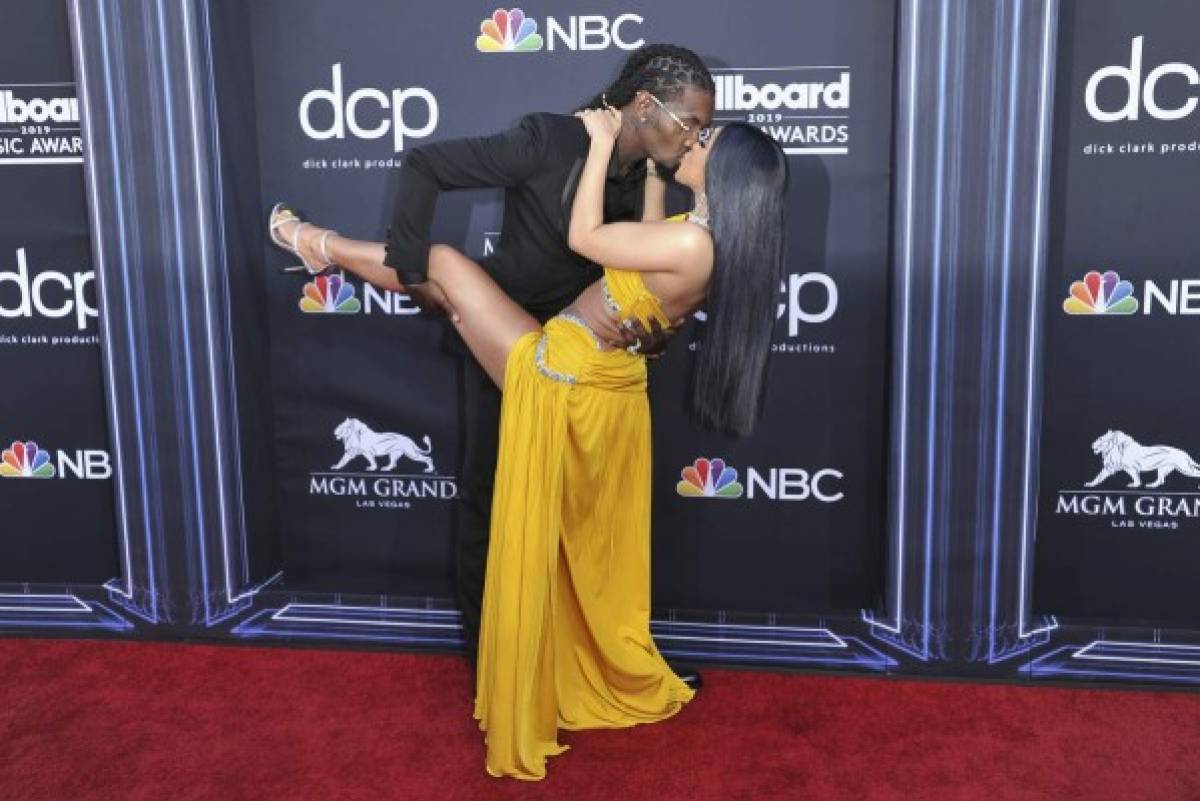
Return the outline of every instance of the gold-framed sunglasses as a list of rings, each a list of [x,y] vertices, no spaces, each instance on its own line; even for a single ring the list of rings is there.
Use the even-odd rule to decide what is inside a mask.
[[[658,98],[654,94],[647,92],[653,101],[681,128],[685,135],[695,133],[697,139],[697,143],[702,146],[706,146],[712,131],[711,126],[702,127],[697,129],[686,123],[672,111]]]

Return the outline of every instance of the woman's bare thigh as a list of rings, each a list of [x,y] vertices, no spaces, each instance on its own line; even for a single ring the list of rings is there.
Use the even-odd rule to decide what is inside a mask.
[[[429,257],[429,278],[441,287],[457,316],[455,326],[478,361],[495,383],[502,389],[506,363],[511,350],[518,340],[527,333],[541,330],[539,323],[506,294],[480,265],[453,248],[445,245],[433,245]]]

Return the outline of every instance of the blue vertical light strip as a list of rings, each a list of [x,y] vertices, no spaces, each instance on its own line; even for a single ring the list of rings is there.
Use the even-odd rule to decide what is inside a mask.
[[[947,621],[951,571],[950,550],[954,505],[946,495],[956,471],[953,447],[956,443],[955,398],[958,352],[959,275],[962,264],[963,239],[960,212],[962,206],[961,177],[965,144],[962,134],[965,91],[960,86],[949,95],[946,142],[943,146],[943,159],[948,159],[948,174],[945,181],[946,191],[954,201],[943,206],[941,217],[945,217],[947,255],[945,264],[946,334],[941,362],[951,367],[952,375],[946,381],[948,408],[941,416],[944,431],[939,438],[939,463],[935,486],[938,492],[937,549],[937,584],[936,605],[927,616],[927,620]],[[963,4],[946,4],[947,21],[945,26],[947,49],[953,41],[953,50],[947,53],[946,74],[962,76],[969,20]],[[946,654],[946,625],[928,627],[931,640],[928,650],[931,658]],[[957,35],[949,37],[950,13],[956,13],[952,23]],[[930,586],[935,580],[931,572]]]
[[[1002,357],[1006,343],[999,341],[997,319],[1002,327],[1007,319],[1007,307],[1002,304],[998,310],[986,301],[980,305],[983,317],[978,390],[981,406],[976,446],[978,486],[983,487],[991,478],[994,503],[1000,490],[996,441],[996,428],[983,425],[983,421],[996,421],[1002,407],[1004,369],[993,357],[993,352]],[[1003,258],[995,255],[1004,250],[1003,225],[997,225],[997,216],[1002,214],[1007,222],[1012,205],[996,188],[1001,182],[997,174],[1003,171],[1011,178],[1012,161],[993,158],[989,162],[987,176],[983,263],[985,279],[981,288],[984,299],[992,294],[994,283],[998,281],[1000,294],[1007,292]],[[993,509],[989,510],[981,495],[975,518],[976,549],[975,568],[972,578],[972,620],[980,613],[990,618],[987,626],[974,628],[971,636],[969,661],[976,661],[981,633],[986,635],[988,654],[994,645],[994,605],[985,591],[995,583],[993,552],[986,547],[993,532]],[[991,74],[1011,74],[1010,65],[1000,61],[1004,46],[1007,1],[998,0],[993,9],[991,21],[992,39],[989,53]],[[998,151],[994,143],[1000,131],[1008,133],[998,81],[989,93],[988,152]]]
[[[896,529],[895,570],[895,599],[893,604],[897,624],[893,627],[879,620],[870,611],[864,611],[863,618],[872,628],[889,632],[899,638],[903,627],[903,596],[906,554],[905,550],[908,428],[907,410],[909,403],[909,360],[911,317],[914,186],[916,77],[918,49],[916,45],[920,0],[912,0],[906,27],[909,50],[908,79],[905,128],[906,141],[904,154],[905,186],[902,261],[904,275],[901,318],[899,416],[898,454],[899,466],[895,472],[897,485],[895,521]]]
[[[898,642],[902,638],[903,626],[904,578],[906,571],[907,551],[905,543],[907,527],[908,422],[910,364],[909,360],[912,311],[914,216],[916,97],[918,62],[918,31],[921,0],[913,0],[908,29],[910,50],[908,120],[906,156],[905,254],[904,259],[905,285],[902,318],[902,364],[901,368],[902,394],[900,412],[902,422],[901,431],[897,521],[898,535],[896,558],[897,577],[895,634]]]
[[[208,199],[205,194],[203,167],[205,160],[202,155],[197,130],[201,120],[196,104],[197,83],[194,71],[196,54],[191,17],[194,9],[191,2],[185,2],[182,7],[183,32],[191,129],[192,167],[197,209],[201,257],[200,264],[203,298],[210,408],[215,442],[214,461],[216,467],[219,526],[224,555],[224,577],[227,602],[234,601],[228,549],[228,504],[226,495],[225,448],[221,437],[222,419],[218,390],[220,374],[214,362],[215,348],[212,322],[213,312],[209,275],[215,265],[208,248],[212,224],[208,217]],[[207,577],[207,548],[201,547],[201,562]],[[205,580],[205,599],[206,619],[212,616],[208,606],[208,584]]]
[[[179,179],[179,168],[175,156],[176,133],[170,76],[168,70],[167,35],[164,18],[164,9],[161,0],[156,0],[155,5],[159,39],[160,76],[162,80],[161,96],[165,102],[164,116],[166,121],[168,146],[166,150],[170,183],[169,209],[175,248],[174,259],[183,335],[183,376],[186,395],[186,426],[191,441],[189,446],[192,475],[193,502],[196,532],[201,533],[207,529],[202,478],[202,468],[199,456],[202,445],[197,426],[199,415],[194,384],[195,370],[191,339],[192,328],[187,295],[187,277],[186,266],[183,262],[184,246],[182,224],[183,207]],[[219,431],[214,431],[213,435],[219,448]],[[206,572],[205,560],[201,559],[202,573]]]
[[[120,445],[121,440],[120,407],[117,395],[111,355],[106,347],[100,351],[107,379],[105,386],[108,403],[108,417],[113,429],[113,450],[116,467],[115,485],[118,514],[118,529],[121,538],[124,575],[127,586],[124,590],[114,587],[128,598],[132,598],[132,563],[129,528],[129,516],[123,466],[124,453]],[[93,118],[87,93],[77,90],[88,157],[84,158],[84,168],[91,179],[86,182],[89,196],[89,218],[92,235],[98,242],[103,223],[99,201],[96,191],[95,161],[90,156],[96,138],[92,129]],[[104,253],[100,246],[93,249],[98,275],[97,285],[101,312],[98,319],[105,343],[113,341],[107,283],[102,281],[105,271]],[[79,85],[86,86],[90,83],[87,60],[80,31],[78,0],[75,0],[71,21],[74,28],[72,40],[79,73]]]
[[[220,257],[223,297],[228,309],[231,293],[228,278],[228,240],[225,222],[224,183],[218,136],[220,124],[212,47],[212,25],[209,13],[209,3],[201,3],[205,86],[210,124],[209,154],[214,154],[210,161],[213,184],[212,196],[217,208],[214,216]],[[228,423],[231,430],[234,481],[233,488],[236,494],[235,509],[237,513],[241,563],[240,579],[243,583],[249,581],[249,559],[241,458],[240,420],[233,333],[230,316],[227,312],[223,315],[226,392],[229,403]],[[235,595],[230,588],[226,594],[231,604],[255,594],[258,590],[251,590]],[[228,566],[229,550],[226,544],[227,573],[232,573],[232,568]]]
[[[208,282],[209,274],[219,266],[223,268],[226,239],[224,221],[223,188],[219,157],[207,159],[214,167],[208,174],[214,183],[206,196],[203,183],[206,160],[196,130],[201,120],[196,97],[201,88],[196,69],[201,53],[195,37],[204,35],[204,89],[207,93],[209,117],[207,129],[214,137],[218,129],[215,80],[212,63],[210,20],[206,4],[202,5],[203,17],[202,28],[193,20],[194,6],[188,2],[182,12],[190,112],[193,120],[192,154],[201,232],[201,256],[208,366],[214,431],[221,432],[222,419],[219,398],[219,378],[223,375],[214,361],[217,349],[214,333],[212,295],[214,291]],[[235,460],[239,460],[238,412],[234,356],[232,351],[233,333],[226,315],[224,330],[225,375],[229,406],[225,419],[233,431],[233,448],[218,447],[215,456],[218,480],[220,527],[225,601],[229,606],[214,613],[210,605],[207,543],[202,536],[198,541],[205,578],[205,620],[210,625],[237,611],[239,602],[252,597],[265,586],[280,577],[281,572],[240,593],[236,593],[232,552],[227,477],[225,458],[227,450],[232,450]],[[235,461],[233,474],[238,490],[237,508],[240,526],[241,580],[248,580],[248,554],[245,533],[244,501],[241,493],[242,473],[240,461]],[[221,249],[222,259],[213,258],[206,233],[215,230]],[[209,201],[217,202],[216,227],[209,217]],[[228,303],[228,286],[223,277],[221,284],[224,300]],[[219,145],[210,140],[209,154],[219,153]]]
[[[130,550],[131,537],[128,519],[128,506],[120,421],[121,406],[116,387],[114,356],[110,346],[101,350],[107,376],[106,391],[109,408],[109,419],[113,427],[115,459],[118,475],[116,483],[121,519],[118,529],[121,533],[125,558],[125,588],[118,582],[110,582],[105,585],[111,592],[123,596],[131,603],[126,608],[153,623],[160,621],[155,564],[156,555],[150,526],[153,518],[149,506],[147,473],[144,460],[146,448],[138,364],[132,363],[128,372],[132,385],[133,428],[138,447],[137,462],[142,492],[143,531],[146,543],[147,590],[150,600],[149,609],[142,609],[136,602],[134,590],[134,573]],[[81,94],[84,114],[83,127],[88,138],[85,165],[89,175],[90,215],[94,248],[100,270],[102,322],[106,345],[117,341],[110,324],[111,316],[106,277],[108,272],[104,258],[104,231],[94,158],[96,138],[90,104],[85,90]],[[101,66],[104,81],[110,153],[114,170],[119,163],[116,148],[116,116],[112,105],[114,96],[104,3],[96,3],[95,7],[100,17]],[[86,87],[90,85],[82,27],[84,13],[79,0],[73,0],[74,41],[82,84]],[[120,251],[124,253],[128,237],[121,184],[114,175],[113,185]],[[121,280],[125,307],[125,333],[128,352],[133,353],[135,338],[132,324],[133,308],[129,281]]]
[[[227,438],[223,422],[236,427],[236,397],[230,415],[220,400],[234,388],[231,320],[214,320],[220,310],[211,294],[222,291],[209,275],[218,259],[213,258],[213,243],[208,238],[218,223],[222,246],[225,241],[224,220],[213,221],[204,137],[215,136],[215,120],[201,120],[205,101],[215,104],[215,91],[206,98],[197,96],[206,74],[210,91],[213,87],[211,59],[202,67],[194,62],[201,56],[199,44],[192,38],[200,32],[198,13],[194,6],[173,7],[158,1],[139,5],[140,37],[131,40],[160,60],[157,71],[151,67],[150,79],[162,82],[149,88],[162,96],[145,98],[156,118],[161,111],[166,123],[155,148],[163,156],[150,167],[166,168],[166,185],[157,194],[157,206],[146,219],[161,221],[164,242],[173,244],[174,267],[163,270],[164,277],[176,274],[179,286],[167,290],[179,305],[177,317],[168,320],[173,348],[165,353],[175,386],[174,414],[188,420],[178,420],[178,447],[191,451],[190,458],[180,453],[179,468],[192,473],[191,489],[179,499],[196,507],[194,516],[184,510],[185,535],[199,544],[205,620],[233,611],[220,602],[217,592],[231,605],[256,593],[280,574],[238,595],[239,575],[245,577],[248,568],[247,545],[243,536],[240,543],[241,565],[237,565],[238,544],[231,540],[230,470],[223,444]],[[86,134],[92,144],[98,142],[97,131],[109,135],[108,150],[112,175],[101,179],[103,160],[87,164],[93,228],[97,241],[99,272],[120,283],[126,310],[124,343],[112,315],[115,292],[100,293],[108,399],[116,442],[115,455],[124,577],[105,584],[119,602],[144,603],[141,568],[131,534],[134,524],[130,512],[131,472],[135,469],[123,440],[123,421],[116,411],[132,409],[137,438],[136,469],[140,477],[151,613],[156,623],[162,615],[155,567],[163,525],[151,494],[149,476],[154,474],[153,425],[153,384],[142,384],[139,374],[147,362],[137,356],[145,352],[134,332],[138,317],[145,314],[146,304],[138,295],[139,281],[146,278],[140,256],[136,217],[126,220],[125,202],[136,208],[138,196],[122,194],[122,178],[136,172],[121,169],[121,159],[134,151],[125,125],[118,126],[118,119],[130,115],[122,106],[128,94],[117,94],[124,83],[123,68],[141,68],[130,54],[139,47],[124,48],[120,31],[122,19],[104,1],[85,7],[92,19],[83,20],[84,3],[72,0],[78,58],[85,85],[90,75],[83,42],[99,42],[107,118],[85,113]],[[101,196],[109,203],[116,196],[116,223],[120,238],[113,254],[124,263],[124,270],[104,261]],[[207,529],[217,516],[224,568],[210,571]],[[174,102],[180,56],[186,58],[188,106]],[[199,406],[205,394],[199,382],[210,380],[208,396],[213,431],[211,440],[202,440],[201,433],[207,421]],[[197,310],[189,300],[189,270],[198,267],[204,296]],[[133,387],[132,401],[121,404],[115,378],[126,368]],[[198,264],[189,261],[191,232],[199,236]],[[206,355],[196,351],[200,345],[197,313],[203,314]],[[212,510],[207,477],[215,472],[217,508]],[[184,38],[182,53],[168,39],[181,33]],[[185,215],[192,193],[199,209]],[[130,363],[121,368],[114,355],[127,355]],[[217,571],[224,576],[222,591],[214,583]],[[240,494],[238,500],[242,533],[245,527]],[[197,183],[189,193],[183,182],[191,178]],[[192,128],[190,143],[184,134],[184,127]],[[89,109],[87,93],[83,94],[83,109]],[[221,354],[229,358],[224,365],[218,364]],[[227,386],[217,379],[229,374]],[[176,9],[182,13],[181,19],[171,15]],[[205,124],[205,131],[196,130],[197,124]],[[220,327],[226,339],[218,341]],[[206,454],[213,453],[211,468]]]
[[[191,56],[188,32],[186,28],[186,18],[190,0],[184,0],[179,6],[185,21],[184,38],[184,58],[188,63],[188,106],[190,114],[186,127],[190,130],[193,155],[192,164],[192,178],[198,215],[202,216],[194,237],[200,244],[201,255],[199,267],[205,286],[204,310],[206,323],[209,314],[207,292],[207,273],[209,266],[206,251],[207,232],[203,225],[204,202],[199,171],[199,156],[197,151],[196,128],[199,122],[195,114],[192,96],[193,85],[190,60]],[[207,533],[200,508],[204,502],[200,487],[199,463],[194,461],[197,485],[196,505],[200,524],[196,530],[202,586],[200,596],[203,600],[205,619],[209,618],[209,577],[207,549],[203,547]],[[217,446],[213,450],[220,459],[219,422],[214,419],[213,435]],[[180,277],[180,291],[186,297],[186,269],[181,262]],[[175,167],[176,143],[171,136],[170,156],[173,172]],[[187,369],[190,398],[191,382],[194,374],[189,354]],[[182,210],[182,200],[177,191],[173,198],[176,205],[176,217]],[[185,317],[185,340],[190,346],[192,330]],[[218,415],[215,391],[210,404],[212,415]],[[195,432],[195,411],[189,403],[189,419]],[[162,29],[163,8],[160,0],[158,4],[160,24]],[[159,48],[165,47],[166,34],[163,30]],[[219,503],[223,508],[223,491],[218,487]],[[215,382],[210,368],[209,385],[215,389]],[[162,57],[164,74],[167,68],[165,50]],[[171,91],[164,91],[169,107]],[[223,525],[223,513],[219,522]]]
[[[1002,242],[1000,304],[1001,336],[998,337],[999,349],[996,386],[995,419],[996,432],[992,447],[995,454],[993,466],[994,475],[991,523],[991,552],[989,634],[988,662],[995,662],[997,658],[996,639],[997,601],[1001,537],[1003,458],[1004,452],[1006,384],[1008,357],[1007,339],[1009,292],[1012,269],[1013,207],[1015,175],[1015,154],[1016,112],[1019,82],[1016,66],[1020,63],[1020,38],[1018,26],[1022,8],[1022,0],[1016,0],[1011,20],[1009,64],[1006,73],[1009,77],[1006,129],[1003,238]]]
[[[159,475],[158,418],[155,413],[157,388],[150,359],[134,358],[142,354],[137,345],[148,324],[149,303],[146,293],[145,251],[141,228],[140,197],[136,183],[130,180],[128,197],[118,193],[118,207],[121,211],[121,219],[128,222],[128,234],[121,239],[121,270],[117,273],[131,293],[127,321],[130,337],[125,353],[129,355],[129,371],[137,371],[142,415],[138,419],[138,428],[147,432],[148,445],[138,460],[143,477],[142,492],[148,512],[147,525],[147,542],[153,542],[152,565],[165,565],[166,548],[162,538],[166,527],[161,493],[151,491],[151,481]],[[114,158],[110,180],[120,185],[124,174],[122,167],[115,159],[120,152],[131,158],[136,151],[131,132],[132,125],[124,124],[131,116],[128,93],[114,91],[113,87],[129,86],[128,71],[130,64],[122,29],[123,15],[114,14],[111,25],[104,19],[101,30],[105,33],[111,28],[117,47],[112,58],[106,61],[106,69],[111,66],[113,73],[113,83],[107,87],[109,104],[116,109],[111,118],[111,139]],[[170,579],[161,575],[152,583],[160,598],[165,594]],[[164,601],[157,614],[167,618],[168,604]],[[134,274],[139,278],[136,282],[125,281],[125,276]],[[133,63],[136,69],[142,69],[141,63]],[[106,9],[100,7],[102,19]]]
[[[939,383],[938,376],[938,360],[940,341],[941,307],[942,229],[944,186],[946,109],[945,104],[949,8],[945,0],[941,4],[941,18],[938,59],[938,83],[934,181],[934,206],[932,239],[933,249],[931,269],[931,316],[929,357],[930,361],[928,407],[926,415],[925,514],[925,537],[926,555],[924,569],[923,607],[926,624],[922,633],[922,652],[929,655],[931,590],[931,553],[936,511],[935,490],[937,468],[935,458]]]
[[[1023,481],[1020,572],[1019,583],[1018,636],[1022,639],[1049,632],[1059,625],[1053,617],[1048,625],[1028,631],[1024,630],[1028,614],[1027,597],[1030,570],[1028,553],[1032,524],[1030,520],[1031,500],[1029,496],[1033,481],[1031,466],[1035,425],[1034,404],[1037,373],[1035,369],[1041,309],[1041,274],[1045,266],[1044,230],[1045,196],[1048,190],[1045,168],[1048,158],[1047,141],[1050,122],[1048,101],[1052,88],[1053,73],[1051,57],[1051,47],[1057,14],[1057,4],[1050,0],[1045,0],[1043,8],[1043,24],[1041,78],[1039,87],[1037,165],[1034,218],[1034,232],[1030,257],[1032,278],[1029,332],[1029,347],[1027,357],[1027,393],[1025,410],[1028,433],[1025,444]]]
[[[1053,81],[1052,45],[1058,4],[1048,0],[1042,4],[1042,30],[1040,54],[1037,123],[1036,172],[1034,187],[1033,234],[1029,264],[1031,281],[1027,352],[1024,445],[1022,460],[1022,495],[1019,560],[1017,566],[1018,597],[1017,614],[1017,643],[1003,652],[997,642],[1001,548],[1001,466],[1003,449],[997,446],[992,529],[992,566],[990,582],[991,608],[989,614],[989,663],[998,663],[1025,652],[1043,641],[1036,638],[1058,628],[1057,620],[1051,616],[1047,625],[1027,631],[1028,610],[1026,601],[1031,566],[1028,560],[1031,520],[1033,479],[1032,466],[1034,439],[1039,433],[1035,424],[1034,404],[1037,388],[1038,325],[1042,311],[1040,284],[1041,273],[1045,268],[1044,226],[1047,186],[1046,165],[1048,161],[1047,145],[1051,112],[1049,106]],[[1007,364],[1008,318],[1008,281],[1013,271],[1013,172],[1016,156],[1014,138],[1019,87],[1015,78],[1010,86],[1008,159],[1010,176],[1006,186],[1005,252],[1002,303],[1005,309],[1001,332],[1002,364]],[[1012,26],[1013,47],[1011,56],[1014,65],[1020,62],[1019,46],[1022,0],[1018,0]],[[1005,429],[1003,418],[1004,393],[1002,366],[998,391],[997,444],[1002,443]]]

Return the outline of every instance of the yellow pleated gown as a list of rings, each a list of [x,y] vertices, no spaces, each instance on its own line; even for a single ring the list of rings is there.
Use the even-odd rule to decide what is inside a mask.
[[[485,735],[487,772],[531,781],[545,777],[547,757],[566,751],[557,738],[558,729],[618,728],[665,719],[677,713],[695,694],[667,665],[650,635],[651,428],[644,358],[621,349],[604,351],[583,321],[562,314],[518,341],[506,366],[479,647],[474,715]],[[606,300],[623,317],[670,324],[637,272],[605,269]]]

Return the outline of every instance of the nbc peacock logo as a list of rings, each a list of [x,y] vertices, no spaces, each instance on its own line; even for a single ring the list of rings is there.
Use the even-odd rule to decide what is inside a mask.
[[[1138,301],[1133,295],[1133,287],[1129,281],[1121,279],[1117,272],[1109,270],[1103,273],[1094,270],[1088,272],[1083,280],[1072,282],[1070,289],[1070,294],[1063,302],[1063,309],[1066,313],[1074,315],[1090,315],[1099,314],[1128,315],[1136,313],[1139,307]]]
[[[537,31],[537,21],[527,17],[521,9],[514,8],[510,10],[496,9],[491,17],[482,21],[480,27],[481,33],[476,40],[476,49],[481,52],[532,52],[541,50],[544,44],[543,38]]]
[[[361,308],[361,303],[355,296],[354,286],[346,282],[341,275],[319,276],[303,287],[303,296],[299,302],[299,307],[304,313],[323,314],[357,314]]]
[[[48,452],[39,448],[36,442],[30,441],[23,442],[15,441],[0,456],[0,477],[9,478],[53,478],[56,473]]]
[[[697,458],[693,464],[684,468],[681,472],[682,480],[677,483],[676,490],[679,495],[685,497],[728,498],[741,498],[744,492],[743,486],[737,479],[737,470],[726,465],[724,459]]]

